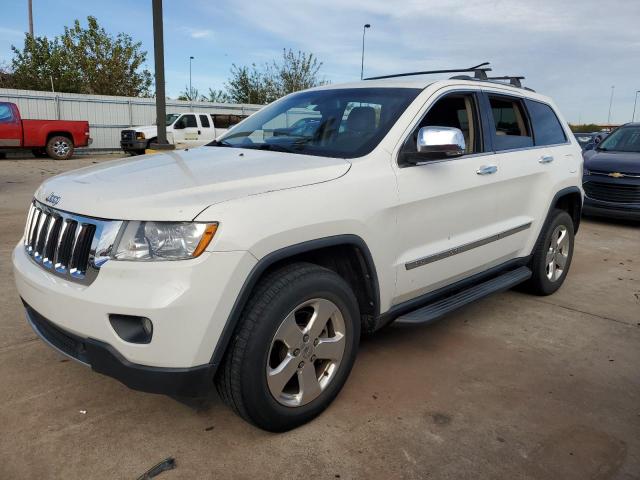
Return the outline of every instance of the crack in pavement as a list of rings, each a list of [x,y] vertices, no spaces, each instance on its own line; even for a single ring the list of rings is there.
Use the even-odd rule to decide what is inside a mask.
[[[634,325],[625,321],[609,317],[571,307],[539,299],[534,299],[534,301],[542,303],[553,306],[559,307],[573,312],[580,313],[599,318],[605,320],[615,322],[629,327],[633,327]]]

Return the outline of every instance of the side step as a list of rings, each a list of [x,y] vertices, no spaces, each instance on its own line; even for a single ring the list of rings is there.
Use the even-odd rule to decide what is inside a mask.
[[[408,325],[419,325],[429,323],[455,310],[475,301],[491,294],[507,290],[518,284],[528,280],[532,274],[531,270],[527,267],[523,266],[481,283],[475,285],[418,309],[405,314],[396,319],[396,323]]]

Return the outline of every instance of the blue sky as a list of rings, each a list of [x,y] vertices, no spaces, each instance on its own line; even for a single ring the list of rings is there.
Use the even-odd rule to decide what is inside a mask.
[[[164,0],[165,62],[168,95],[175,97],[188,85],[188,57],[193,54],[193,86],[205,93],[209,87],[222,88],[232,63],[240,64],[261,63],[279,56],[283,48],[301,49],[315,53],[323,62],[322,75],[334,84],[359,78],[363,23],[373,24],[366,38],[365,75],[370,75],[455,66],[469,66],[487,60],[491,61],[496,74],[522,74],[527,77],[526,84],[554,98],[570,122],[603,122],[607,120],[611,87],[615,85],[611,122],[630,122],[636,90],[640,90],[640,0],[580,0],[437,0],[324,0],[320,1],[278,0],[245,1]],[[94,15],[109,32],[128,32],[149,52],[148,67],[153,70],[151,0],[87,0],[82,2],[67,0],[33,0],[35,35],[55,36],[75,19]],[[0,20],[0,63],[11,59],[10,44],[21,45],[27,25],[27,0],[4,0]]]

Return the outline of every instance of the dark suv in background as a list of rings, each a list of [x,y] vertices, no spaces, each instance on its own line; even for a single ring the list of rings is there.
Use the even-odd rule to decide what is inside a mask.
[[[585,192],[584,213],[615,218],[635,219],[640,220],[640,123],[628,123],[616,129],[592,150],[588,150],[583,153],[584,161],[584,170],[583,185]]]

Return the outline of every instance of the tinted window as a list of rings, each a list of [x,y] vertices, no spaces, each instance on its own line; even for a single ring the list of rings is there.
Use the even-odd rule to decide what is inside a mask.
[[[199,115],[201,124],[203,128],[210,128],[210,124],[208,115]]]
[[[411,88],[356,88],[352,89],[326,89],[300,92],[286,97],[268,106],[256,113],[228,132],[221,140],[224,145],[241,148],[254,148],[342,158],[355,158],[366,154],[373,150],[387,133],[399,116],[416,97],[420,90]],[[319,122],[314,128],[299,130],[291,128],[298,120],[311,117],[317,118]]]
[[[229,128],[230,124],[230,115],[226,115],[217,114],[213,115],[214,121],[214,126],[217,128],[225,129]]]
[[[428,126],[437,126],[452,127],[460,129],[464,135],[465,143],[465,153],[477,153],[482,151],[481,137],[480,132],[478,127],[476,103],[473,95],[452,94],[440,99],[432,106],[413,132],[413,135],[408,138],[403,149],[404,152],[417,152],[417,138],[419,129]]]
[[[565,143],[567,139],[559,120],[550,106],[536,101],[527,100],[527,106],[533,126],[534,139],[535,145],[543,146],[544,145],[551,145]]]
[[[491,108],[495,130],[494,145],[497,151],[518,148],[523,148],[533,146],[533,140],[527,124],[527,121],[521,101],[519,99],[504,97],[489,96],[489,100]]]
[[[182,120],[187,128],[197,128],[197,124],[196,120],[195,115],[185,115]]]
[[[640,126],[629,126],[627,127],[622,127],[617,129],[604,139],[598,146],[598,150],[629,152],[640,152]]]
[[[13,118],[12,110],[9,104],[5,103],[0,103],[0,123],[8,123],[12,122]]]

